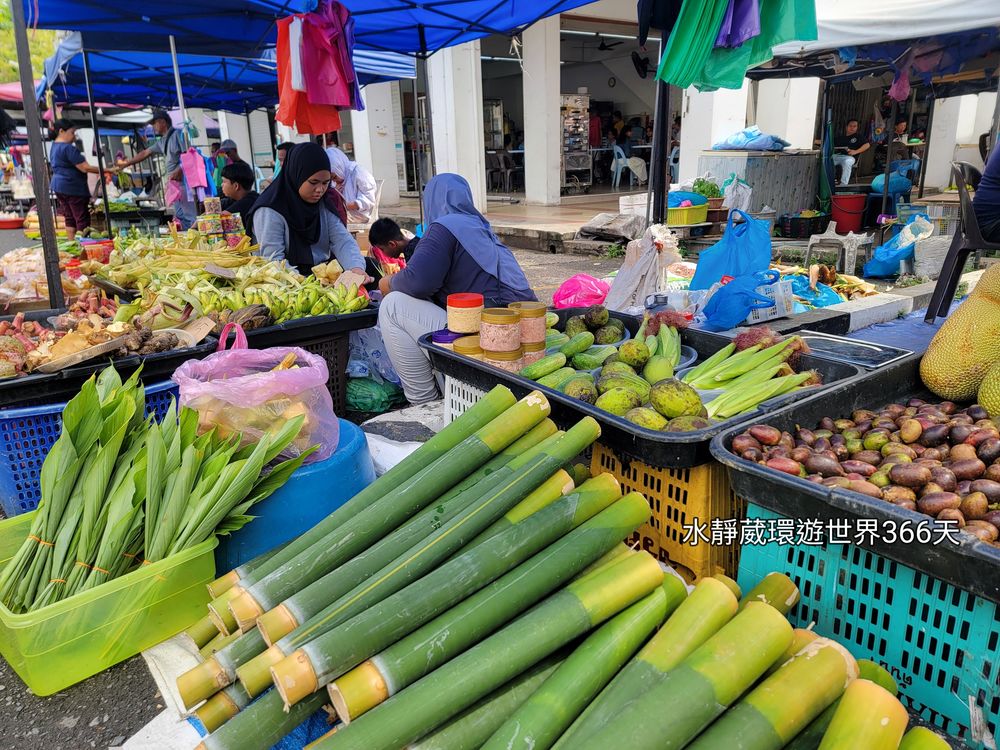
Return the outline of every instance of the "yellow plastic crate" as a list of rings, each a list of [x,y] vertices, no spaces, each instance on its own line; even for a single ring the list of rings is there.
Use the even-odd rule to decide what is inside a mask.
[[[668,226],[679,226],[703,223],[707,221],[708,211],[708,203],[696,206],[677,208],[668,208]]]
[[[209,598],[205,584],[215,579],[214,550],[218,540],[214,537],[190,549],[149,565],[70,598],[30,613],[15,614],[0,604],[0,652],[35,695],[50,695],[91,676],[152,646],[188,627],[203,615]],[[34,516],[33,512],[0,522],[0,569],[14,555],[28,533]]]
[[[640,528],[633,540],[640,542],[640,547],[664,562],[668,562],[690,581],[720,573],[735,577],[738,570],[740,545],[739,533],[732,543],[714,546],[700,536],[694,545],[684,539],[692,524],[704,525],[705,536],[711,536],[710,528],[713,519],[743,519],[746,515],[746,502],[731,492],[727,469],[716,461],[691,468],[673,469],[652,467],[633,457],[620,457],[599,442],[593,445],[591,473],[609,472],[618,479],[624,492],[636,491],[648,498],[652,511],[649,523]]]

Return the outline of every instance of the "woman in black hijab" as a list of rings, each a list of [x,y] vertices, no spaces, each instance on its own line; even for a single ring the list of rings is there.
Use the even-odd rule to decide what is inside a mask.
[[[344,269],[364,274],[365,264],[357,243],[323,199],[329,187],[331,178],[329,159],[322,147],[314,143],[300,143],[291,148],[276,179],[259,197],[249,214],[250,230],[262,256],[274,260],[284,260],[304,275],[309,275],[312,267],[335,257]]]

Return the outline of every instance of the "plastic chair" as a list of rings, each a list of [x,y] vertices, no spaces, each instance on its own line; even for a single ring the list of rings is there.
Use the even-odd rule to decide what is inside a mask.
[[[982,172],[971,164],[964,162],[956,162],[966,183],[966,185],[974,191],[977,190],[982,177]]]
[[[488,190],[493,191],[499,191],[499,187],[501,166],[499,158],[496,153],[487,152],[485,157],[486,163],[486,173]]]
[[[1000,242],[989,242],[983,239],[974,209],[965,173],[972,174],[979,171],[965,162],[952,162],[953,177],[959,193],[961,204],[958,230],[955,234],[942,268],[925,316],[925,322],[933,323],[939,316],[943,317],[947,315],[969,254],[973,252],[980,253],[984,251],[1000,251]]]
[[[611,166],[613,172],[612,181],[612,186],[615,190],[619,189],[620,183],[621,173],[623,169],[628,169],[627,159],[623,150],[620,146],[614,144],[613,149],[614,157]],[[630,186],[634,186],[635,175],[629,169],[630,177]]]
[[[509,152],[505,151],[499,154],[505,181],[505,188],[508,193],[513,192],[517,186],[517,182],[516,178],[519,174],[523,177],[523,168],[516,165],[512,156]]]
[[[803,264],[808,269],[814,249],[835,249],[838,253],[837,268],[842,273],[855,274],[858,250],[865,245],[871,245],[871,235],[850,233],[846,235],[840,235],[836,233],[836,221],[830,221],[825,233],[810,235]]]

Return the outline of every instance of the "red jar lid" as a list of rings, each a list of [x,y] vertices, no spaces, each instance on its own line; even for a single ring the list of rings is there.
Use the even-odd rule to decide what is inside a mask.
[[[447,296],[447,307],[466,308],[472,308],[481,307],[485,304],[483,295],[476,293],[455,293]]]

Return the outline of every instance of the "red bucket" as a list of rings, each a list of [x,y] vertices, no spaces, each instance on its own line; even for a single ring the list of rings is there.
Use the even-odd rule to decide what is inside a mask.
[[[862,229],[863,217],[868,197],[864,194],[851,193],[833,194],[831,214],[832,220],[836,222],[836,230],[838,234],[845,234],[850,231],[858,232]]]

